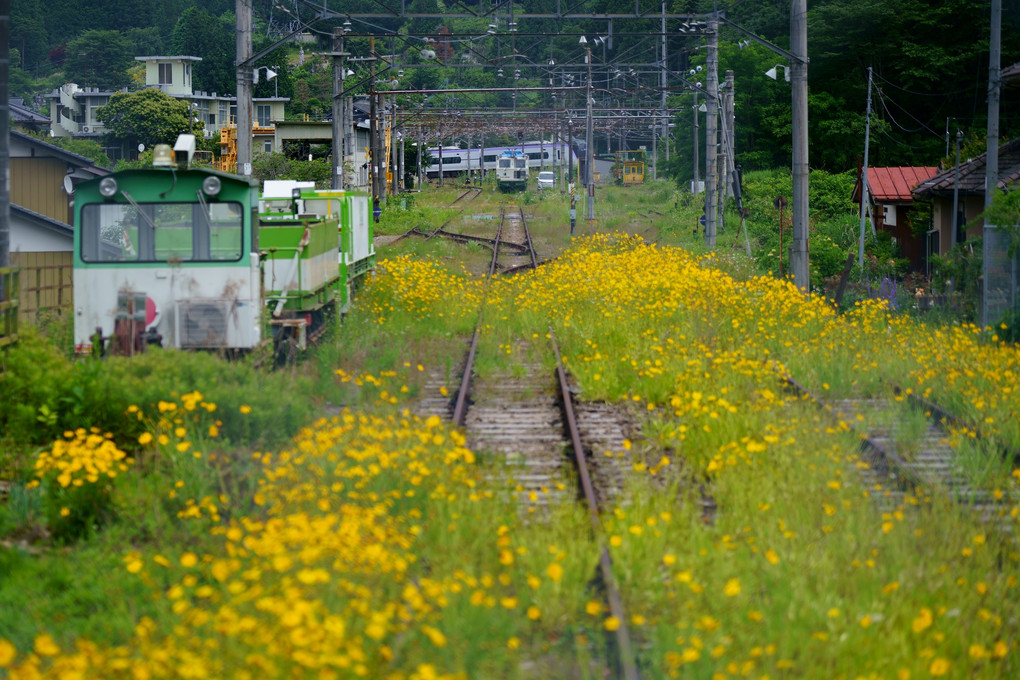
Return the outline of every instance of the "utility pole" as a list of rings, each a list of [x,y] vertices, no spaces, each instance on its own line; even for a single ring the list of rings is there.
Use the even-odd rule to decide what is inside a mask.
[[[253,100],[252,69],[246,64],[252,56],[252,0],[235,0],[236,20],[236,60],[237,118],[236,122],[237,166],[235,170],[237,174],[250,177],[252,173],[252,140]]]
[[[808,179],[808,134],[807,41],[806,0],[791,0],[791,51],[795,58],[791,63],[792,105],[792,126],[793,148],[792,156],[793,192],[793,246],[791,256],[791,268],[796,286],[805,292],[810,292],[809,262]]]
[[[370,107],[369,117],[370,129],[370,152],[371,156],[370,175],[373,211],[380,207],[380,178],[379,174],[380,162],[380,157],[378,140],[379,136],[378,123],[377,97],[374,93],[375,89],[375,38],[371,35],[370,40]]]
[[[10,161],[9,138],[10,123],[9,118],[9,45],[10,23],[10,0],[0,0],[0,268],[10,267]],[[0,300],[5,300],[4,277],[0,275]]]
[[[735,172],[735,82],[733,70],[727,70],[725,78],[727,97],[724,109],[724,123],[726,127],[726,133],[728,141],[727,148],[727,155],[728,163],[725,170],[728,176]],[[728,196],[734,196],[732,185],[728,185]]]
[[[573,146],[572,118],[568,118],[568,183],[573,183],[574,179],[574,166],[573,162],[574,158]]]
[[[333,30],[332,43],[332,67],[333,71],[332,86],[333,91],[332,102],[332,146],[333,170],[330,187],[335,190],[343,188],[343,168],[344,152],[343,147],[344,113],[343,82],[344,67],[343,62],[344,30],[343,26],[335,26]]]
[[[864,156],[860,191],[861,189],[859,242],[858,265],[863,269],[865,245],[865,231],[866,207],[869,203],[867,198],[868,188],[868,176],[870,129],[871,94],[873,78],[872,67],[868,66],[868,84],[866,110],[866,134]]]
[[[589,232],[593,232],[594,222],[594,195],[593,172],[594,155],[592,145],[593,130],[592,107],[593,86],[592,79],[591,49],[586,44],[586,56],[588,79],[586,94],[586,216]]]
[[[660,75],[661,99],[661,128],[666,148],[666,160],[669,160],[668,126],[667,111],[667,42],[666,19],[666,2],[663,0],[661,4],[661,52]],[[657,170],[658,160],[657,153],[653,151],[655,162],[653,169],[653,180],[657,179]],[[653,137],[660,132],[658,124],[653,133]]]
[[[706,171],[705,216],[706,221],[704,238],[706,247],[714,249],[716,245],[716,227],[717,155],[718,136],[717,129],[719,88],[718,83],[718,21],[714,14],[708,21],[706,60],[706,103],[707,107],[706,122]]]
[[[1001,83],[1001,0],[991,0],[989,77],[985,196],[984,206],[986,210],[991,206],[997,188],[998,178],[999,110]],[[989,230],[990,225],[985,225],[982,236],[983,270],[982,308],[980,318],[982,326],[989,326],[996,319],[990,319],[988,312],[989,288],[989,273],[993,251],[990,237],[993,232]],[[1017,280],[1016,258],[1014,255],[1011,270],[1011,305],[1015,307]]]
[[[384,95],[377,91],[373,98],[377,100],[376,108],[377,118],[377,129],[376,140],[378,148],[378,160],[379,196],[380,202],[386,201],[388,192],[388,184],[386,178],[386,174],[388,167],[388,149],[386,143],[386,133],[387,125],[385,113],[385,99]],[[373,83],[373,90],[376,86]]]
[[[700,143],[699,126],[699,118],[698,91],[694,89],[693,122],[693,172],[694,182],[691,194],[695,194],[699,193],[700,176],[699,141]]]
[[[960,160],[960,146],[963,135],[962,130],[958,130],[956,137],[956,159],[954,171],[953,212],[951,226],[951,232],[949,240],[949,244],[950,248],[959,241],[959,211],[958,206],[959,184]]]
[[[422,148],[424,144],[424,139],[420,134],[417,143],[417,149],[416,149],[418,173],[417,189],[421,191],[423,182],[424,170],[422,166]]]
[[[390,148],[388,153],[390,160],[388,167],[392,177],[390,188],[390,194],[395,197],[399,194],[399,176],[398,167],[399,161],[398,154],[399,146],[397,138],[396,113],[396,95],[392,95],[393,100],[390,121]]]

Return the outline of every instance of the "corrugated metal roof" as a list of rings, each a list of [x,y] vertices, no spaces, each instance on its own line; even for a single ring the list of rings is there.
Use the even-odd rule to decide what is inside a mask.
[[[998,152],[998,162],[999,176],[997,185],[999,189],[1006,191],[1017,189],[1020,182],[1020,137],[1000,146]],[[984,195],[986,153],[959,165],[959,193],[967,195]],[[933,196],[952,194],[956,185],[956,169],[952,167],[919,184],[914,191],[915,195],[923,198]]]
[[[884,202],[909,202],[913,200],[911,190],[919,184],[935,175],[939,171],[937,167],[909,167],[881,167],[869,168],[867,180],[870,193],[875,201]]]

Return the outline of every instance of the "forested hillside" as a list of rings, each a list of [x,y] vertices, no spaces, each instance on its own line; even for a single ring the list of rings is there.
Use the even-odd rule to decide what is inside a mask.
[[[986,128],[990,7],[985,0],[819,0],[809,4],[810,154],[812,167],[836,171],[854,167],[863,150],[868,66],[874,70],[871,165],[937,164],[950,150],[947,138],[964,131],[964,155],[980,152]],[[68,81],[111,88],[138,86],[139,55],[187,54],[203,58],[194,70],[196,90],[234,92],[235,3],[231,0],[112,0],[100,3],[83,0],[19,0],[11,6],[12,94],[29,97]],[[486,34],[493,16],[463,19],[354,19],[347,48],[354,57],[369,55],[369,34],[397,36],[377,38],[377,51],[394,55],[403,72],[401,86],[416,88],[480,88],[565,84],[572,74],[546,65],[579,62],[578,34],[606,35],[610,29],[606,20],[522,19],[511,34],[505,5],[498,10],[495,35]],[[790,91],[783,79],[769,80],[763,73],[785,60],[760,43],[741,44],[745,36],[725,25],[720,32],[720,72],[735,72],[737,161],[747,170],[788,165],[790,151]],[[652,14],[648,20],[617,22],[611,43],[593,51],[597,105],[650,106],[660,101],[656,62],[661,21]],[[319,117],[328,114],[332,86],[328,59],[317,54],[328,50],[332,28],[345,20],[341,13],[371,11],[358,0],[332,0],[326,6],[342,16],[311,27],[318,44],[304,46],[302,62],[295,46],[272,53],[259,63],[281,68],[278,81],[257,85],[256,97],[277,93],[292,98],[287,115]],[[668,105],[674,113],[671,172],[681,177],[690,175],[693,96],[677,77],[705,62],[704,37],[681,35],[678,20],[667,21]],[[730,21],[783,48],[789,45],[789,3],[785,0],[731,0],[717,5]],[[256,50],[271,43],[299,17],[310,19],[311,8],[296,1],[254,0]],[[479,92],[442,98],[438,106],[527,108],[563,105],[547,92],[523,92],[513,101],[508,93]],[[1003,0],[1002,67],[1020,62],[1020,0]],[[1020,87],[1014,85],[1003,92],[1000,127],[1003,139],[1020,132]],[[408,13],[465,12],[463,5],[432,0],[410,0]],[[593,0],[582,8],[591,13],[632,11],[618,0]],[[667,7],[674,12],[708,13],[716,3],[676,0]],[[554,0],[528,0],[514,4],[517,12],[555,11]],[[438,66],[421,55],[427,37],[435,38]],[[407,106],[425,98],[408,96]]]

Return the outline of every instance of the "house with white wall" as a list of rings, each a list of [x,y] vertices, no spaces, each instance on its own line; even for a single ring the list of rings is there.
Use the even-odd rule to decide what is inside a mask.
[[[236,96],[192,90],[192,66],[202,59],[194,56],[178,55],[174,56],[142,56],[134,58],[145,64],[145,88],[156,88],[175,98],[189,102],[196,118],[205,124],[205,138],[210,138],[224,126],[236,122],[237,108]],[[117,92],[67,82],[47,96],[50,101],[51,136],[93,139],[99,141],[108,130],[96,116],[97,110],[108,103],[111,96]],[[253,122],[261,127],[272,127],[275,121],[283,121],[288,97],[253,98]],[[105,149],[112,161],[122,156],[119,148]]]

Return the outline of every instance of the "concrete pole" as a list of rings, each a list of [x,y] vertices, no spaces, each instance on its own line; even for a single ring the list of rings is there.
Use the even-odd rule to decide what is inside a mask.
[[[332,149],[333,169],[330,186],[334,190],[343,189],[343,122],[344,104],[342,95],[343,89],[343,27],[335,26],[333,30],[332,43],[332,76]]]
[[[344,112],[343,121],[343,161],[349,161],[353,164],[355,159],[354,136],[353,127],[354,123],[353,108],[353,97],[343,97],[343,108]],[[345,178],[343,183],[347,184],[347,178]],[[345,73],[344,78],[347,78]]]
[[[250,176],[252,172],[252,155],[253,87],[252,83],[253,73],[250,66],[239,66],[252,57],[252,7],[251,0],[236,0],[235,6],[236,16],[236,61],[237,69],[236,78],[237,100],[237,163],[236,174]]]
[[[377,101],[377,135],[376,139],[379,151],[378,155],[379,161],[378,169],[379,175],[379,197],[381,202],[386,201],[388,192],[388,184],[386,178],[386,173],[389,167],[388,160],[389,149],[387,148],[386,141],[387,120],[385,114],[385,97],[381,92],[375,95]]]
[[[652,127],[652,158],[653,160],[657,158],[657,148],[658,124],[653,124]],[[655,180],[656,178],[655,172],[656,164],[653,163],[652,168],[652,179]]]
[[[373,208],[380,202],[380,179],[379,170],[381,163],[378,140],[379,136],[377,103],[378,99],[375,94],[369,94],[370,108],[369,122],[370,126],[370,151],[371,155],[370,174],[371,189]],[[374,93],[375,87],[375,39],[373,35],[370,39],[370,88]]]
[[[666,147],[666,161],[669,162],[669,132],[667,112],[667,88],[668,84],[667,77],[667,40],[666,17],[666,1],[661,2],[661,53],[660,76],[661,96],[661,131]],[[653,175],[653,179],[657,179],[657,156],[656,158],[655,171]]]
[[[699,124],[699,118],[700,114],[698,100],[698,93],[695,89],[694,94],[693,117],[693,174],[694,182],[692,194],[698,193],[698,188],[700,181],[700,168],[699,149],[700,145]]]
[[[424,143],[423,137],[419,136],[416,152],[417,156],[418,176],[417,188],[419,191],[422,189],[424,173],[424,169],[422,166],[422,150]]]
[[[725,75],[725,84],[727,95],[724,111],[724,122],[726,127],[727,151],[727,165],[725,169],[726,175],[727,196],[734,197],[732,185],[729,181],[735,170],[735,82],[733,70],[726,70]]]
[[[999,131],[999,107],[1001,86],[1001,18],[1002,4],[1001,0],[991,0],[990,38],[989,45],[990,55],[989,70],[987,139],[985,187],[985,209],[988,209],[993,201],[999,176],[998,159]],[[982,235],[983,268],[982,303],[980,318],[981,326],[987,326],[998,320],[989,318],[988,310],[989,288],[988,290],[989,270],[993,253],[989,237],[990,233]],[[1017,280],[1016,257],[1014,256],[1011,271],[1011,294],[1010,304],[1015,310]]]
[[[574,170],[573,157],[574,159],[573,146],[572,119],[568,119],[568,183],[572,183],[574,180]]]
[[[10,23],[10,0],[0,0],[0,268],[10,267],[10,166],[9,133],[10,128],[9,113],[9,45]],[[0,300],[6,299],[4,288],[4,279],[0,276]]]
[[[391,96],[393,100],[389,126],[390,124],[390,147],[388,151],[388,155],[390,160],[388,166],[392,179],[390,185],[390,194],[395,197],[399,192],[398,153],[399,147],[397,138],[396,119],[396,95]]]
[[[594,199],[593,166],[594,162],[593,135],[592,101],[593,95],[592,68],[591,62],[592,58],[590,48],[586,48],[586,52],[588,71],[588,82],[586,92],[586,169],[585,173],[586,199],[586,218],[588,223],[589,233],[594,229]]]
[[[795,58],[791,63],[792,105],[792,126],[793,148],[792,156],[793,204],[793,238],[791,264],[795,285],[806,293],[810,291],[809,255],[808,182],[809,178],[808,157],[808,124],[807,41],[806,0],[791,0],[791,51]]]
[[[717,158],[718,136],[717,129],[719,92],[718,79],[718,23],[714,15],[708,22],[706,61],[706,87],[708,94],[706,98],[706,172],[705,215],[706,223],[704,239],[706,247],[714,249],[716,245],[716,227]]]
[[[858,263],[863,272],[865,244],[865,236],[866,208],[869,204],[868,199],[868,176],[870,129],[870,117],[872,82],[872,67],[868,66],[868,84],[866,108],[866,130],[865,145],[861,183],[861,191]]]

